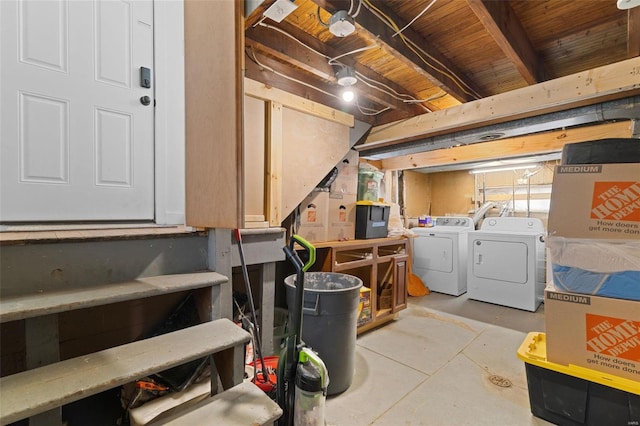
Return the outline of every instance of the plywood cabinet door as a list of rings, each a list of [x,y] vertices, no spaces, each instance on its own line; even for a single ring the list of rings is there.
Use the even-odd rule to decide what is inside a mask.
[[[407,273],[408,255],[403,255],[394,257],[393,264],[394,262],[393,295],[392,312],[397,312],[406,308],[407,306],[407,288],[406,284],[407,278]]]

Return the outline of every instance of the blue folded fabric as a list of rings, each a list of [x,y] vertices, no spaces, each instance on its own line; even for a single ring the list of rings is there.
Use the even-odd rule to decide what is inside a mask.
[[[623,271],[612,273],[601,273],[593,272],[578,268],[553,264],[553,282],[557,290],[608,297],[632,300],[640,300],[640,271]]]

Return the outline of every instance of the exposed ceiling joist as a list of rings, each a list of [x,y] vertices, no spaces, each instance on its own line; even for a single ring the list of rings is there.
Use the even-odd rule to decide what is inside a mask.
[[[331,81],[335,82],[335,77],[333,68],[328,62],[327,58],[318,54],[313,53],[312,49],[323,54],[324,44],[314,39],[312,44],[307,48],[302,44],[294,40],[299,40],[303,37],[297,34],[300,30],[281,22],[277,27],[268,23],[261,23],[250,29],[246,30],[245,35],[246,39],[259,50],[263,51],[268,54],[275,57],[284,62],[289,62],[293,65],[302,69],[326,81]]]
[[[256,49],[299,68],[320,79],[324,82],[333,84],[333,92],[337,95],[342,88],[337,85],[335,74],[337,68],[329,64],[329,59],[338,57],[340,53],[314,38],[307,47],[298,41],[305,37],[298,29],[286,23],[282,23],[276,27],[266,23],[260,23],[246,31],[246,43]],[[388,90],[375,90],[364,83],[365,79],[378,81],[380,86],[384,85],[400,93],[407,93],[406,89],[348,58],[341,58],[340,62],[351,67],[362,76],[363,84],[360,88],[354,88],[359,94],[363,98],[387,108],[398,110],[398,119],[409,117],[426,112],[424,108],[414,104],[406,103],[396,97],[391,96]]]
[[[361,29],[368,32],[377,39],[387,53],[394,56],[438,87],[442,89],[461,102],[466,102],[482,96],[481,91],[453,64],[443,55],[432,47],[430,43],[409,27],[396,37],[393,36],[398,30],[406,26],[407,22],[398,17],[395,13],[384,6],[384,2],[378,2],[374,3],[370,0],[363,0],[364,4],[356,18],[356,22]],[[350,9],[350,0],[312,0],[320,7],[330,12]],[[394,21],[396,29],[393,29],[383,22],[380,18]],[[368,9],[376,10],[378,16]]]
[[[601,67],[640,57],[640,7],[625,10],[617,9],[615,0],[499,0],[246,0],[245,39],[248,47],[246,74],[270,87],[275,87],[348,113],[374,127],[367,143],[356,146],[361,153],[376,158],[410,154],[409,146],[436,149],[426,141],[436,138],[441,146],[454,146],[443,142],[445,136],[521,124],[524,117],[545,116],[615,99],[633,96],[630,87],[615,88],[615,78],[635,78],[636,74],[610,76],[599,71]],[[353,67],[358,81],[352,88],[358,93],[358,102],[346,103],[338,98],[342,91],[334,76],[340,66]],[[330,29],[331,12],[342,11],[340,19],[355,20],[355,31],[343,37]],[[612,91],[601,95],[602,80]],[[550,80],[580,75],[582,80]],[[250,54],[255,54],[263,67],[253,64]],[[514,132],[501,137],[514,137]]]
[[[640,7],[636,7],[628,10],[628,17],[627,38],[628,36],[627,45],[627,54],[629,58],[637,56],[640,56]]]
[[[501,1],[467,0],[468,4],[485,28],[505,54],[513,63],[528,84],[535,84],[545,80],[546,74],[542,63],[539,59],[519,20],[510,7],[508,2]]]
[[[291,71],[290,67],[278,61],[252,49],[251,44],[247,40],[247,59],[245,62],[245,76],[253,80],[258,81],[268,86],[278,88],[287,92],[298,96],[330,107],[339,111],[344,110],[344,103],[332,92],[336,89],[333,84],[323,83],[319,80],[310,78],[308,75],[300,74],[293,80],[281,76],[281,74],[289,75]],[[373,104],[364,99],[360,101],[361,108],[380,108],[379,105]],[[366,116],[356,111],[352,115],[361,120],[366,120]]]

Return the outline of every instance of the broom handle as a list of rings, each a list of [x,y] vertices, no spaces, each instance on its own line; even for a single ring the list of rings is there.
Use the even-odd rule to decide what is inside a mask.
[[[264,361],[260,335],[260,330],[257,319],[248,272],[246,263],[244,253],[240,231],[239,229],[235,229],[235,234],[238,244],[239,252],[245,285],[245,286],[249,301],[251,314],[255,323],[255,337],[257,353],[260,360],[263,379],[269,380],[269,376],[266,372],[266,367]],[[257,373],[257,369],[253,370]],[[255,377],[257,377],[256,373]]]

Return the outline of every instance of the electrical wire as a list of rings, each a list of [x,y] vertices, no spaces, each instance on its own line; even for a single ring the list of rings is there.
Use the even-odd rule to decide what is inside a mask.
[[[379,47],[375,44],[368,46],[350,51],[342,54],[333,58],[330,58],[328,62],[330,66],[331,65],[337,65],[333,63],[338,59],[355,53],[357,53]],[[341,65],[343,64],[338,64]]]
[[[425,100],[409,99],[403,98],[402,96],[410,97],[410,95],[401,94],[397,94],[395,90],[388,86],[383,83],[377,82],[375,83],[381,84],[390,89],[393,93],[382,88],[378,87],[371,83],[367,81],[368,77],[365,76],[358,72],[355,73],[360,79],[361,82],[371,88],[375,89],[384,93],[392,97],[405,103],[411,103],[415,102],[427,112],[432,112],[429,108],[421,104],[421,102],[426,102]]]
[[[410,26],[428,10],[434,3],[435,5],[436,0],[432,0],[432,2],[430,3],[416,16],[406,25],[391,36],[394,37],[401,33]]]
[[[400,32],[396,23],[382,11],[372,4],[370,0],[363,0],[366,7],[384,23],[395,31],[397,31],[405,45],[414,53],[428,66],[438,72],[450,78],[457,87],[461,89],[464,93],[476,98],[477,99],[481,97],[479,94],[475,93],[471,87],[447,68],[443,63],[426,52],[419,46],[412,41],[408,39]],[[419,53],[421,52],[442,67],[444,69],[441,69],[430,63]]]
[[[382,92],[402,102],[419,104],[442,98],[448,94],[445,93],[425,99],[417,99],[412,95],[400,93],[384,83],[370,78],[361,73],[356,70],[356,75],[362,83],[369,87]],[[345,56],[378,47],[376,44],[344,53],[336,57],[332,58],[306,44],[287,32],[275,26],[261,22],[260,21],[257,25],[280,33],[316,54],[328,60],[329,65],[347,66],[337,61],[337,60]],[[322,93],[327,94],[339,99],[339,96],[329,93],[311,85],[279,72],[259,62],[252,47],[251,49],[252,55],[247,54],[251,60],[261,67],[285,78],[314,89]],[[432,112],[432,110],[423,105],[418,105],[428,112]],[[358,13],[363,0],[359,0]],[[383,86],[386,90],[375,85]]]
[[[329,56],[322,53],[309,46],[295,37],[289,33],[275,26],[263,23],[260,23],[260,26],[279,32],[284,35],[290,38],[304,47],[312,51],[312,52],[329,60],[332,60]]]
[[[350,16],[355,19],[357,17],[360,12],[362,4],[362,0],[359,0],[358,6],[356,10],[353,15]]]
[[[409,103],[415,103],[419,104],[425,102],[429,102],[436,99],[439,99],[447,95],[445,91],[440,95],[424,99],[417,99],[413,96],[408,94],[401,94],[389,86],[382,82],[372,79],[357,71],[356,74],[363,83],[371,88],[375,89],[404,102]],[[289,33],[275,26],[263,23],[259,23],[260,26],[276,31],[290,38],[302,46],[308,49],[314,53],[329,60],[330,65],[338,65],[343,67],[347,66],[337,61],[337,59],[341,58],[347,55],[371,49],[377,47],[375,44],[370,46],[345,53],[334,58],[332,58],[325,54],[316,50],[299,40]],[[432,112],[433,111],[423,105],[419,105],[428,112]],[[375,84],[382,86],[388,89],[388,91],[374,85]]]
[[[371,108],[361,106],[359,103],[357,97],[355,103],[357,107],[361,114],[368,116],[372,116],[377,115],[390,109],[390,107],[386,107],[380,110],[375,110]],[[366,112],[365,110],[372,111],[370,112]]]
[[[409,103],[413,103],[430,102],[436,100],[442,99],[448,95],[449,94],[441,90],[441,93],[437,95],[434,95],[424,99],[407,100],[404,102]]]
[[[383,92],[394,98],[398,100],[404,101],[408,99],[416,99],[410,95],[406,94],[402,94],[398,92],[391,87],[381,82],[372,79],[357,71],[356,70],[356,75],[365,85]],[[389,90],[384,90],[384,89],[374,85],[378,84]]]
[[[317,18],[320,24],[324,27],[329,28],[329,23],[325,23],[324,20],[323,22],[320,13],[321,7],[319,6],[318,5],[317,12]]]
[[[347,14],[348,15],[350,16],[351,15],[354,4],[354,0],[350,0],[350,6],[348,11]]]
[[[358,72],[355,73],[365,85],[383,92],[396,99],[400,100],[405,103],[411,103],[420,104],[425,102],[429,102],[446,97],[448,94],[442,90],[440,94],[421,99],[417,99],[411,95],[399,93],[389,86],[384,83],[371,79],[364,75]],[[374,86],[374,84],[378,84],[390,90],[391,92],[385,90],[381,88]],[[433,112],[423,105],[419,105],[429,112]],[[368,79],[371,83],[367,82]]]

